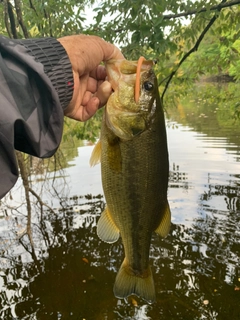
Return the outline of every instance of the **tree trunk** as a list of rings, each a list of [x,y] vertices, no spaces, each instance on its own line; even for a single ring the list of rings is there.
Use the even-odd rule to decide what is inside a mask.
[[[11,38],[17,39],[18,37],[16,27],[15,19],[13,9],[13,7],[10,1],[11,0],[4,0],[5,10],[7,12],[10,22],[10,26],[9,31],[6,25],[6,27],[9,34],[11,28],[11,32],[10,36],[12,34]],[[5,22],[7,18],[7,22],[8,21],[7,17],[5,17]]]
[[[21,4],[20,0],[14,0],[16,12],[18,21],[21,27],[25,38],[29,38],[29,34],[25,25],[23,21],[21,6]]]

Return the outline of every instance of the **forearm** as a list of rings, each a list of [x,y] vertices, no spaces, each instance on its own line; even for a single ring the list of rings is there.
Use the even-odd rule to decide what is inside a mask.
[[[44,72],[51,81],[52,84],[57,92],[62,108],[65,109],[68,105],[72,98],[73,92],[73,75],[71,63],[66,52],[64,48],[59,41],[53,38],[41,38],[37,39],[29,39],[15,40],[15,42],[24,47],[26,51],[26,53],[34,58],[34,61],[39,63],[44,67]],[[29,63],[28,57],[26,62]],[[32,64],[28,66],[33,67]]]
[[[15,155],[15,149],[40,157],[47,157],[52,155],[58,147],[61,140],[63,123],[63,112],[72,98],[73,90],[73,80],[71,64],[64,49],[58,41],[52,38],[44,39],[14,40],[8,39],[0,36],[0,82],[1,80],[0,92],[0,198],[5,195],[17,180],[18,170]]]

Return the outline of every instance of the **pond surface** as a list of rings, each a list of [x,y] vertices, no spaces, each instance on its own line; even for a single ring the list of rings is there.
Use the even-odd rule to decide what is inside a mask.
[[[0,250],[0,313],[1,319],[52,319],[101,320],[140,319],[164,320],[177,319],[191,320],[200,319],[240,319],[240,132],[239,123],[234,120],[227,105],[220,105],[203,98],[203,91],[199,91],[190,98],[181,100],[176,107],[169,109],[166,117],[170,162],[169,201],[172,213],[172,225],[170,233],[166,239],[162,240],[154,234],[150,254],[157,295],[157,302],[150,305],[134,295],[127,300],[115,299],[112,290],[115,277],[123,258],[123,251],[121,240],[111,245],[102,242],[96,235],[96,223],[105,205],[101,186],[100,167],[89,168],[89,159],[93,146],[78,147],[76,156],[69,162],[69,167],[63,172],[56,172],[55,178],[64,195],[59,202],[56,198],[45,195],[44,201],[56,209],[43,211],[33,210],[32,222],[34,247],[30,245],[27,236],[21,237],[27,222],[19,207],[18,212],[1,205]],[[17,185],[10,195],[19,202],[22,195]],[[10,205],[12,200],[8,197],[5,201]],[[39,175],[35,181],[41,180]],[[39,182],[35,182],[36,189]]]

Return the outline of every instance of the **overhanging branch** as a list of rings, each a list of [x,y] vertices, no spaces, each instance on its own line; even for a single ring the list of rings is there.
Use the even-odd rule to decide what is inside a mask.
[[[215,14],[211,19],[200,35],[192,49],[189,50],[183,57],[178,64],[175,70],[166,78],[164,80],[168,79],[161,97],[162,101],[163,99],[165,94],[172,79],[182,64],[193,52],[197,51],[199,46],[205,35],[214,23],[218,17],[219,16]],[[226,3],[226,0],[222,0],[222,4]],[[222,8],[218,8],[219,13],[223,7]]]
[[[213,7],[207,8],[205,7],[201,9],[197,10],[198,9],[192,10],[191,10],[177,14],[175,14],[163,15],[163,20],[176,19],[174,18],[185,17],[191,15],[197,14],[208,11],[208,10],[213,11],[219,11],[224,8],[229,7],[240,4],[240,0],[231,0],[233,1],[223,2],[225,3],[221,2],[220,4],[212,6]]]
[[[228,1],[223,1],[220,3],[209,8],[204,7],[200,9],[196,9],[183,12],[176,14],[170,14],[166,15],[162,14],[160,17],[163,19],[161,20],[168,20],[183,17],[187,17],[193,15],[197,15],[197,14],[209,11],[220,11],[225,8],[230,7],[237,5],[240,5],[240,0],[232,0]],[[114,29],[115,34],[116,33],[119,33],[124,32],[125,29],[123,28],[117,28],[119,29]]]

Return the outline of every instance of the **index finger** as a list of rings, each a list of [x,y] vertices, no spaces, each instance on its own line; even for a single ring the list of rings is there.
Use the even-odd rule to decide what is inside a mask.
[[[115,45],[108,42],[100,38],[99,39],[99,44],[102,50],[103,56],[102,62],[103,61],[107,61],[112,59],[116,60],[125,59],[121,51]]]

